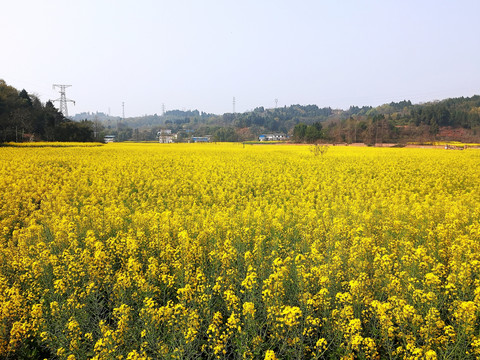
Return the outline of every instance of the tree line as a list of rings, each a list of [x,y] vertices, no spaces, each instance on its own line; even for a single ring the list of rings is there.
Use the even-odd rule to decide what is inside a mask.
[[[350,143],[362,142],[370,145],[375,143],[443,140],[480,141],[480,95],[469,98],[455,98],[421,104],[413,104],[408,100],[393,102],[376,107],[368,106],[352,106],[346,110],[333,109],[329,107],[320,108],[316,105],[295,105],[273,108],[258,107],[253,110],[242,113],[226,113],[222,115],[209,114],[195,110],[171,110],[162,115],[152,115],[125,119],[116,127],[110,125],[120,119],[112,118],[102,122],[114,135],[118,129],[118,139],[128,139],[133,133],[133,140],[155,140],[157,131],[163,128],[169,129],[176,133],[178,141],[186,141],[192,136],[201,136],[210,135],[213,141],[237,141],[256,140],[259,135],[267,133],[280,133],[289,134],[292,141],[308,143],[319,142]],[[444,131],[445,127],[464,130],[453,136]],[[91,120],[95,114],[89,114]]]
[[[480,138],[480,95],[469,98],[455,98],[421,104],[413,104],[408,100],[393,102],[376,107],[368,106],[352,106],[346,110],[335,110],[329,107],[321,108],[315,105],[294,105],[271,109],[260,107],[240,114],[226,113],[221,116],[209,115],[200,119],[186,116],[184,113],[178,114],[180,118],[165,125],[178,132],[186,129],[198,136],[209,134],[217,141],[236,141],[255,140],[260,134],[271,133],[284,133],[290,135],[290,139],[296,142],[312,143],[316,142],[355,143],[361,142],[370,145],[380,143],[401,143],[411,141],[454,140],[479,142]],[[453,135],[444,128],[463,129]]]
[[[100,113],[82,113],[73,117],[74,121],[65,118],[49,100],[45,105],[34,95],[28,93],[24,90],[19,91],[0,80],[0,142],[11,141],[23,141],[30,138],[49,141],[101,141],[104,134],[115,135],[117,140],[150,141],[157,140],[156,133],[161,129],[169,129],[176,133],[178,141],[187,141],[192,136],[202,136],[209,135],[213,141],[242,141],[258,139],[259,135],[267,133],[287,133],[293,141],[310,143],[319,142],[350,143],[362,142],[368,144],[395,142],[443,140],[480,141],[480,96],[454,98],[421,104],[413,104],[408,100],[393,102],[376,107],[368,106],[351,106],[348,110],[334,109],[327,107],[321,108],[316,105],[293,105],[275,108],[258,107],[253,110],[242,113],[226,113],[222,115],[211,114],[194,110],[170,110],[161,115],[156,114],[124,119]],[[447,132],[444,128],[463,129],[452,134]]]
[[[413,104],[408,100],[386,104],[377,107],[365,106],[361,107],[353,106],[346,110],[333,110],[329,108],[319,108],[314,105],[302,106],[298,105],[277,109],[267,109],[259,108],[241,115],[235,120],[234,125],[240,128],[245,126],[257,133],[261,131],[278,131],[289,133],[293,141],[311,143],[318,142],[349,143],[362,142],[369,145],[378,143],[395,142],[445,140],[480,141],[480,96],[476,95],[469,98],[454,98],[422,104]],[[459,129],[463,131],[450,132],[446,129]]]

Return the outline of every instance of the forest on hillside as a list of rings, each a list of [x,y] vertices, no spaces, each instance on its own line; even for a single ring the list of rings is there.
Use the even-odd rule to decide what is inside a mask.
[[[413,104],[407,100],[382,105],[377,107],[365,106],[361,107],[353,106],[346,110],[333,109],[329,107],[320,108],[316,105],[294,105],[268,109],[261,107],[242,113],[226,113],[222,115],[209,114],[195,110],[182,111],[178,110],[168,111],[161,115],[152,115],[123,119],[107,116],[102,113],[85,113],[77,115],[77,119],[97,119],[111,132],[120,134],[122,138],[132,138],[136,140],[154,140],[159,129],[169,129],[178,135],[178,140],[183,141],[193,136],[201,136],[210,135],[214,141],[244,141],[257,139],[259,135],[269,133],[281,133],[290,135],[290,141],[303,142],[318,142],[355,143],[360,142],[368,144],[379,143],[399,143],[411,141],[455,140],[468,142],[480,140],[480,96],[455,98],[421,104]]]
[[[92,122],[86,121],[82,121],[78,122],[67,119],[54,106],[52,102],[48,101],[44,104],[34,95],[30,94],[24,89],[19,91],[13,87],[6,84],[5,81],[0,79],[0,143],[9,142],[18,142],[35,140],[54,141],[94,141],[94,134]]]
[[[240,141],[257,140],[260,134],[277,133],[289,135],[290,141],[300,142],[363,143],[370,145],[381,143],[396,143],[448,140],[471,142],[480,142],[480,96],[452,98],[420,104],[413,104],[408,100],[386,104],[377,107],[367,106],[352,106],[346,110],[298,104],[275,108],[258,107],[250,111],[239,113],[212,114],[197,110],[170,110],[163,113],[122,119],[99,112],[78,114],[68,119],[61,114],[49,100],[45,105],[35,96],[24,90],[19,91],[0,79],[0,142],[13,141],[25,141],[30,139],[50,141],[101,141],[104,135],[115,135],[117,141],[155,141],[159,130],[168,129],[175,133],[177,142],[188,141],[193,136],[209,136],[214,141]]]
[[[329,108],[319,108],[315,105],[302,106],[297,104],[289,107],[270,109],[258,108],[250,112],[240,114],[232,121],[232,125],[238,129],[249,129],[250,133],[269,132],[281,132],[290,134],[292,139],[297,142],[314,142],[319,141],[343,143],[353,143],[362,142],[368,144],[387,142],[392,143],[412,141],[454,140],[461,141],[478,141],[480,137],[480,95],[469,98],[455,98],[421,104],[413,104],[409,101],[393,102],[376,107],[367,106],[361,107],[353,106],[346,110],[337,110]]]

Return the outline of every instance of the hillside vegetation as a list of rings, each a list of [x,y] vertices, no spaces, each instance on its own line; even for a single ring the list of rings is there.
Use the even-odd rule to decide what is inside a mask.
[[[302,142],[314,142],[318,141],[344,143],[362,142],[368,144],[389,142],[398,143],[413,141],[428,141],[443,140],[473,142],[480,140],[480,96],[455,98],[421,104],[413,104],[409,101],[394,102],[376,107],[367,106],[361,107],[353,106],[346,110],[333,109],[329,107],[320,108],[316,105],[294,105],[271,109],[259,107],[251,111],[236,114],[228,113],[221,115],[208,114],[197,110],[189,111],[174,110],[165,112],[165,114],[123,119],[109,117],[102,113],[91,114],[85,113],[77,115],[76,119],[97,119],[114,133],[118,131],[135,140],[154,140],[158,130],[167,128],[179,134],[179,140],[186,139],[193,135],[198,136],[211,135],[214,141],[243,141],[257,139],[260,134],[271,133],[288,133],[293,141]]]
[[[35,96],[24,90],[19,91],[0,80],[0,142],[13,141],[23,141],[29,139],[52,141],[86,141],[101,140],[105,134],[116,135],[116,141],[131,140],[135,141],[156,140],[159,129],[170,129],[175,135],[178,142],[187,141],[193,136],[201,136],[210,135],[213,141],[239,141],[256,140],[259,135],[267,133],[281,133],[290,135],[290,139],[297,142],[363,143],[367,144],[390,143],[402,143],[410,141],[422,141],[451,140],[469,142],[480,142],[480,96],[455,98],[421,104],[413,104],[409,101],[394,102],[376,107],[366,106],[351,106],[348,110],[334,109],[328,107],[320,108],[316,105],[293,105],[270,109],[259,107],[243,113],[217,115],[195,110],[170,110],[161,115],[156,114],[123,119],[109,116],[103,113],[83,113],[75,115],[72,119],[66,119],[49,100],[45,105]]]
[[[65,118],[54,106],[52,102],[41,103],[37,96],[28,93],[24,89],[19,91],[13,87],[6,84],[5,81],[0,79],[0,142],[16,141],[17,142],[33,140],[58,141],[94,141],[94,135],[92,123],[87,121],[75,122]]]

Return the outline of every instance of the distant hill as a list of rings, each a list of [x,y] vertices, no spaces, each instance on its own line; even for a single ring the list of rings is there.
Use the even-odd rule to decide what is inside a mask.
[[[197,110],[170,110],[161,115],[157,114],[126,118],[113,117],[101,112],[77,114],[68,120],[49,102],[42,104],[38,98],[24,90],[19,91],[0,80],[0,142],[11,141],[23,141],[26,137],[45,140],[68,141],[87,141],[103,139],[104,135],[115,135],[118,141],[129,140],[140,141],[157,139],[157,132],[161,129],[168,129],[177,134],[177,141],[187,140],[192,136],[203,136],[210,135],[213,141],[242,141],[258,139],[258,135],[274,133],[288,134],[291,140],[298,142],[319,142],[349,143],[362,142],[367,144],[384,143],[399,143],[414,141],[454,140],[468,142],[480,142],[480,96],[453,98],[420,104],[413,104],[408,100],[386,104],[377,107],[365,106],[361,107],[353,106],[346,110],[327,107],[320,108],[316,105],[293,105],[276,108],[259,107],[244,113],[226,113],[222,115],[212,114]]]
[[[244,113],[226,113],[222,115],[210,114],[196,110],[183,111],[179,110],[168,111],[163,115],[152,115],[123,119],[116,117],[109,117],[102,113],[88,114],[77,114],[74,118],[78,120],[95,118],[111,131],[127,131],[126,135],[138,140],[154,140],[158,130],[167,128],[181,135],[185,139],[192,135],[202,136],[211,134],[216,141],[240,141],[257,139],[260,134],[271,133],[280,133],[289,134],[294,141],[303,142],[312,142],[319,141],[344,143],[363,142],[369,144],[385,142],[429,141],[437,140],[480,141],[480,96],[476,95],[470,98],[454,98],[420,104],[413,104],[408,100],[386,104],[377,107],[365,106],[352,106],[346,110],[328,108],[320,108],[316,105],[294,105],[277,108],[269,108],[259,107]],[[453,131],[453,129],[462,129],[462,131]]]

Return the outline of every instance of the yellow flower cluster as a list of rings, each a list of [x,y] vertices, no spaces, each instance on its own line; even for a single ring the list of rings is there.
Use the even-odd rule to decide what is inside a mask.
[[[245,146],[234,144],[112,144],[108,146],[0,147],[0,358],[117,359],[157,359],[222,358],[249,359],[334,358],[395,359],[479,358],[480,352],[480,153],[476,150],[405,149],[332,147],[324,157],[315,157],[305,146]]]

